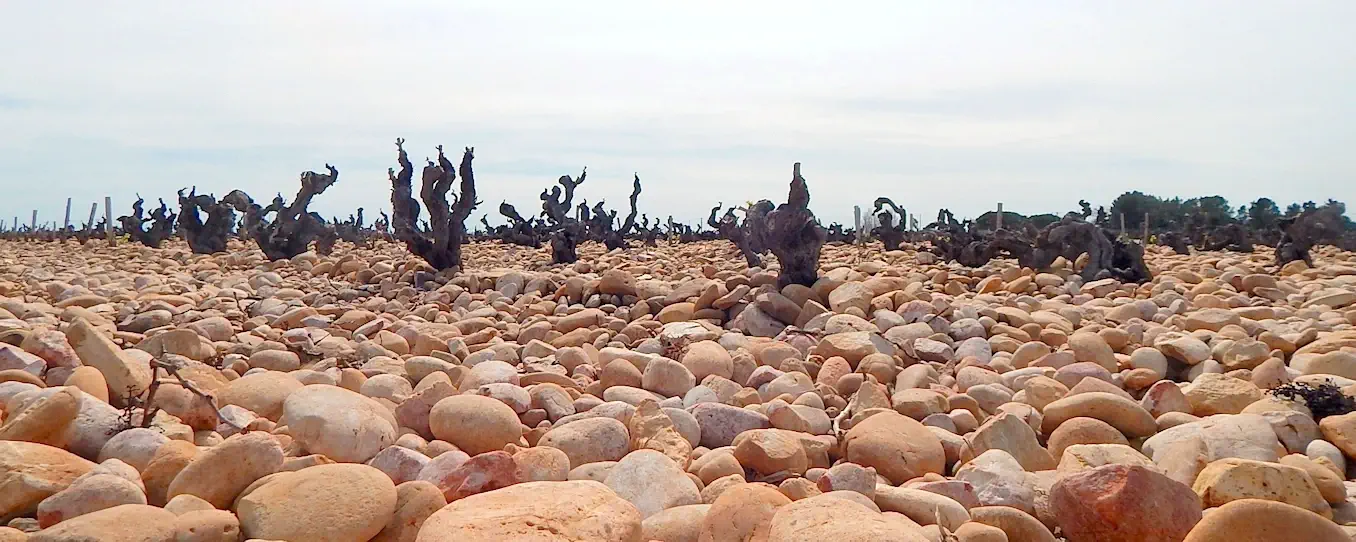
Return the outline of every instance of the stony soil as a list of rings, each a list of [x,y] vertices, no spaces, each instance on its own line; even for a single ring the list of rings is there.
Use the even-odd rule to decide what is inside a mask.
[[[976,271],[937,263],[930,254],[837,244],[825,247],[819,283],[776,290],[776,270],[748,269],[727,241],[603,252],[597,244],[581,246],[581,264],[552,268],[547,253],[484,243],[466,246],[467,274],[436,274],[394,243],[272,263],[234,241],[232,254],[196,256],[178,242],[160,250],[127,245],[0,242],[0,526],[0,540],[206,541],[757,540],[780,541],[1336,541],[1356,535],[1356,404],[1356,255],[1320,248],[1313,270],[1300,262],[1275,270],[1269,254],[1200,253],[1183,257],[1152,246],[1146,258],[1158,277],[1148,284],[1081,283],[1066,260],[1039,274],[1000,260]]]

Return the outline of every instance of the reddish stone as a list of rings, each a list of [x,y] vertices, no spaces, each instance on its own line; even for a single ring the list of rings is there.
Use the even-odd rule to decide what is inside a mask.
[[[518,483],[517,467],[510,453],[503,451],[493,451],[474,456],[449,473],[438,486],[443,492],[446,500],[450,503],[460,499],[484,492],[502,488]]]
[[[1079,472],[1056,481],[1049,494],[1051,509],[1068,542],[1180,542],[1203,516],[1200,498],[1187,486],[1142,466],[1115,464]]]
[[[82,363],[68,341],[64,333],[54,330],[39,330],[34,332],[22,342],[21,348],[45,360],[49,367],[60,367],[73,368],[82,366]]]
[[[429,461],[420,471],[415,479],[432,483],[442,489],[448,487],[448,481],[458,468],[470,459],[469,455],[459,450],[453,450],[441,454]]]
[[[395,410],[395,416],[401,427],[412,428],[423,438],[432,440],[434,436],[430,427],[430,413],[433,406],[444,398],[456,395],[456,390],[446,382],[438,382],[419,391],[403,401]]]

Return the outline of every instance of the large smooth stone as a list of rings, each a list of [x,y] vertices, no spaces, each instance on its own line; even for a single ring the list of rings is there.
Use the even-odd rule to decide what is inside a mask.
[[[177,518],[174,514],[157,507],[138,504],[127,504],[97,511],[77,517],[30,535],[28,542],[171,542],[175,540]]]
[[[915,523],[902,517],[897,518],[882,514],[856,501],[833,495],[824,494],[797,501],[779,508],[773,516],[767,540],[779,542],[924,542],[929,540],[918,531]],[[854,492],[844,492],[854,495],[861,496]]]
[[[1181,540],[1201,518],[1201,501],[1187,486],[1143,466],[1109,465],[1062,477],[1050,490],[1050,506],[1066,538],[1070,540],[1094,540],[1110,542],[1172,541]]]
[[[854,425],[847,433],[843,442],[844,456],[848,461],[873,468],[896,485],[928,473],[940,474],[944,472],[946,460],[945,452],[938,437],[925,426],[917,421],[892,411],[874,415]]]
[[[241,492],[258,479],[278,471],[282,468],[284,457],[282,448],[270,434],[259,432],[252,432],[231,438],[197,455],[178,474],[170,484],[166,496],[167,500],[181,494],[190,494],[202,498],[219,509],[227,509]]]
[[[643,517],[649,517],[663,510],[677,506],[701,504],[702,500],[697,487],[687,475],[673,460],[656,450],[643,449],[628,454],[614,466],[603,483],[618,495],[634,504]]]
[[[277,421],[283,413],[284,403],[290,395],[304,387],[302,383],[287,374],[269,371],[244,376],[231,382],[219,391],[217,397],[219,406],[236,405],[247,409],[262,417]]]
[[[415,542],[495,542],[511,540],[525,542],[586,541],[609,542],[642,542],[642,516],[635,506],[620,497],[601,483],[585,480],[561,482],[528,482],[491,492],[475,495],[450,504],[428,518],[419,532]]]
[[[522,435],[522,426],[512,408],[493,398],[477,395],[459,395],[441,399],[430,411],[429,420],[432,433],[439,439],[451,443],[472,456],[491,451],[502,450],[506,444],[517,444]]]
[[[79,477],[95,468],[95,464],[64,450],[41,444],[21,441],[0,441],[0,520],[7,521],[15,517],[32,514],[42,500],[66,488]]]
[[[1185,538],[1183,542],[1279,542],[1322,541],[1345,542],[1351,539],[1340,526],[1319,515],[1295,506],[1273,501],[1256,499],[1244,499],[1230,502],[1213,510],[1202,519]]]
[[[324,455],[336,461],[357,463],[366,462],[383,449],[393,444],[397,436],[394,415],[384,406],[372,399],[340,387],[325,385],[311,385],[292,393],[284,403],[280,424],[287,426],[292,437],[310,452]]]
[[[336,463],[315,466],[272,477],[240,498],[235,508],[244,534],[248,538],[297,542],[366,542],[382,530],[395,512],[397,497],[396,487],[383,472],[365,465]]]

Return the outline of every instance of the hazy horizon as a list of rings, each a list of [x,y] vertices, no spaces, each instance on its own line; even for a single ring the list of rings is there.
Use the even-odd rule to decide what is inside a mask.
[[[946,3],[862,1],[827,10],[811,2],[682,3],[412,2],[243,2],[210,6],[164,2],[57,2],[12,4],[0,14],[0,164],[0,221],[60,221],[66,198],[72,197],[72,224],[84,222],[92,202],[114,197],[113,217],[129,213],[134,193],[175,206],[175,190],[192,186],[219,196],[239,187],[260,200],[296,194],[300,171],[339,168],[340,181],[313,202],[311,211],[343,217],[364,206],[369,221],[391,206],[386,170],[395,165],[394,139],[401,136],[416,163],[443,143],[454,162],[464,146],[476,146],[477,189],[483,202],[468,227],[507,199],[526,215],[541,210],[538,195],[561,175],[590,171],[575,200],[605,200],[623,216],[633,171],[642,178],[640,212],[694,223],[719,201],[784,200],[793,162],[801,163],[820,220],[852,224],[852,207],[885,195],[927,222],[943,207],[972,218],[1003,202],[1006,210],[1026,214],[1074,210],[1080,198],[1099,206],[1132,189],[1163,197],[1224,196],[1234,208],[1265,196],[1278,203],[1356,199],[1356,135],[1356,36],[1342,28],[1356,17],[1356,3],[1326,2]]]

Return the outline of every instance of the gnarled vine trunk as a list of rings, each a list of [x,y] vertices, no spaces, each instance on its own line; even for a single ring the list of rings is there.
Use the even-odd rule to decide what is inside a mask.
[[[1313,261],[1309,251],[1318,244],[1334,244],[1345,250],[1350,239],[1345,229],[1341,214],[1335,207],[1327,205],[1314,209],[1305,211],[1297,216],[1282,218],[1280,224],[1282,234],[1275,250],[1276,264],[1282,266],[1293,261],[1301,260],[1312,267]]]
[[[760,241],[764,242],[778,260],[781,267],[778,279],[778,287],[783,288],[789,284],[813,285],[818,279],[818,268],[821,249],[826,240],[826,232],[808,208],[810,197],[805,179],[800,175],[800,163],[795,163],[787,201],[767,214]]]
[[[181,188],[178,192],[180,210],[178,222],[179,228],[192,251],[198,254],[209,254],[225,251],[230,234],[235,222],[235,210],[225,201],[217,201],[212,195],[197,195],[195,186],[186,197]],[[207,220],[203,222],[198,211],[207,213]]]
[[[506,243],[538,249],[541,245],[541,233],[537,227],[534,219],[528,219],[523,217],[517,212],[515,207],[505,201],[499,207],[499,213],[509,221],[509,225],[501,230],[500,239]]]
[[[437,270],[460,269],[462,262],[461,247],[466,237],[465,220],[479,204],[476,195],[472,165],[474,147],[465,147],[459,167],[455,170],[439,144],[437,164],[430,160],[423,170],[420,197],[429,212],[428,229],[419,226],[420,205],[411,195],[412,166],[403,147],[404,139],[397,139],[398,159],[401,169],[399,175],[392,169],[387,171],[392,185],[393,226],[395,238],[405,243],[409,251],[419,256]],[[461,175],[460,194],[453,196],[453,201],[449,204],[447,195],[458,173]]]
[[[637,201],[638,197],[641,192],[641,184],[637,173],[633,182],[633,191],[629,197],[630,207],[630,212],[622,224],[619,228],[613,228],[611,222],[608,223],[606,228],[603,233],[603,241],[608,250],[614,250],[626,247],[626,241],[625,237],[634,227],[637,214]]]
[[[165,239],[169,238],[173,233],[176,215],[169,211],[164,201],[160,199],[160,207],[150,212],[150,218],[145,217],[143,206],[144,201],[138,194],[138,199],[133,203],[133,214],[118,217],[123,233],[127,234],[133,240],[149,247],[159,248]],[[145,227],[146,222],[150,222],[150,228]]]
[[[718,232],[718,236],[732,242],[744,257],[749,268],[759,267],[763,266],[762,255],[767,250],[763,243],[762,227],[766,224],[766,215],[774,206],[769,200],[761,200],[745,210],[745,218],[741,223],[734,211],[742,209],[734,207],[727,209],[718,222],[715,215],[724,205],[719,203],[712,209],[706,223]]]
[[[1110,231],[1083,220],[1077,215],[1071,214],[1041,230],[1037,236],[1032,255],[1021,264],[1037,270],[1046,270],[1056,258],[1062,256],[1071,263],[1085,252],[1089,257],[1081,275],[1085,282],[1107,278],[1114,278],[1123,282],[1141,283],[1152,279],[1152,274],[1143,260],[1144,249],[1141,245],[1116,238]]]
[[[906,213],[887,197],[880,197],[875,200],[873,212],[877,217],[879,225],[870,232],[882,241],[886,250],[897,250],[903,242],[906,229]],[[887,206],[899,215],[899,225],[895,224],[894,217],[890,211],[883,209]]]
[[[268,207],[261,208],[242,190],[234,190],[222,199],[246,215],[242,222],[242,235],[255,241],[267,258],[272,261],[289,259],[305,252],[313,241],[328,234],[325,222],[318,214],[309,212],[307,208],[312,199],[337,182],[338,170],[326,163],[327,175],[308,170],[300,175],[300,188],[296,197],[289,206],[279,194]],[[275,214],[272,220],[268,220],[269,214]]]
[[[588,206],[584,203],[580,203],[576,217],[570,217],[570,211],[574,210],[573,199],[575,188],[586,180],[587,168],[584,168],[579,177],[574,179],[567,175],[562,175],[557,182],[564,187],[563,196],[560,187],[552,187],[550,191],[543,191],[543,214],[549,222],[550,240],[552,264],[575,263],[578,259],[577,247],[586,235],[587,230],[583,220],[587,220]]]

